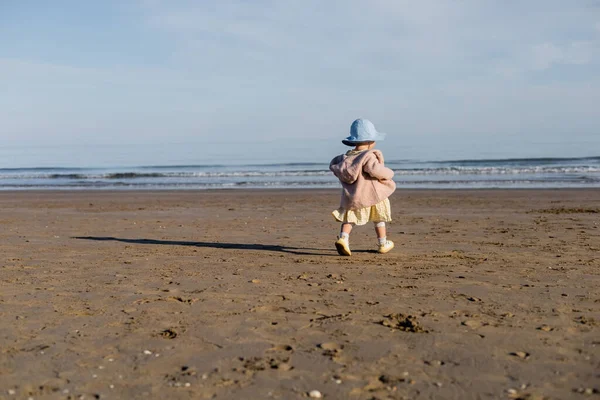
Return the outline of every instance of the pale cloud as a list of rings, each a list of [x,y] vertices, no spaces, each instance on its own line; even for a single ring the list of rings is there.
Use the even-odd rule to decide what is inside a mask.
[[[534,46],[532,50],[533,62],[532,67],[535,69],[547,69],[555,63],[559,62],[564,58],[563,50],[556,46],[547,42],[546,44]]]
[[[587,41],[585,42],[574,42],[562,47],[551,43],[546,43],[534,46],[532,50],[532,65],[533,69],[543,70],[550,68],[555,64],[578,65],[589,64],[597,51],[597,46],[592,42]]]
[[[72,60],[0,59],[0,83],[8,95],[0,98],[0,126],[31,137],[44,128],[66,138],[74,132],[101,141],[98,132],[111,132],[115,138],[133,138],[143,132],[146,139],[160,141],[166,131],[169,138],[198,140],[208,134],[238,139],[250,130],[256,138],[292,137],[323,138],[326,132],[335,133],[357,115],[371,118],[388,131],[408,131],[427,142],[432,135],[483,139],[508,132],[525,135],[562,134],[576,125],[585,133],[600,125],[600,117],[589,105],[598,104],[600,89],[600,9],[589,9],[585,3],[556,0],[513,2],[509,8],[504,1],[487,0],[435,1],[389,0],[276,1],[272,0],[241,1],[143,0],[132,23],[152,34],[145,45],[161,65],[123,65],[116,60],[107,60],[107,66],[83,67]],[[30,119],[32,107],[41,118]],[[152,39],[161,43],[154,48]]]
[[[207,81],[193,76],[188,76],[172,69],[164,68],[120,66],[99,68],[95,67],[79,67],[70,65],[5,58],[0,58],[0,76],[12,77],[3,82],[7,88],[30,87],[34,86],[39,88],[56,86],[65,89],[90,89],[110,86],[118,88],[141,90],[148,88],[166,90],[191,89],[206,89],[212,86]],[[225,80],[215,83],[226,84]]]
[[[232,0],[224,0],[217,3],[162,2],[156,1],[146,4],[148,22],[154,27],[171,35],[177,47],[174,60],[212,73],[219,66],[217,73],[240,73],[234,64],[245,64],[246,70],[259,72],[266,68],[276,75],[280,72],[288,79],[295,79],[290,74],[290,69],[310,81],[315,75],[328,76],[330,71],[337,77],[377,73],[388,77],[396,74],[446,70],[454,80],[473,73],[494,75],[498,69],[542,70],[557,64],[586,64],[594,57],[589,53],[597,50],[597,38],[583,39],[573,31],[580,28],[574,24],[588,20],[593,27],[594,12],[581,3],[566,7],[563,1],[532,1],[506,7],[503,3],[489,0],[467,0],[459,2],[436,1],[380,0],[368,2],[360,0],[323,2],[319,1],[289,2],[264,1],[251,3]]]

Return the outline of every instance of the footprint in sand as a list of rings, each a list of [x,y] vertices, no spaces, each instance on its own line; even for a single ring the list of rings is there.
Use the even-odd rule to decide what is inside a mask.
[[[333,342],[326,342],[319,344],[318,347],[323,350],[323,355],[333,358],[339,355],[339,354],[343,349],[344,346],[340,344]]]

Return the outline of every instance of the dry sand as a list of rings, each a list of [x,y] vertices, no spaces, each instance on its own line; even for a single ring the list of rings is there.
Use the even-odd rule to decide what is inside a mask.
[[[0,192],[0,398],[200,399],[207,398],[254,399],[300,399],[317,389],[325,399],[569,399],[599,398],[600,382],[600,190],[519,191],[399,191],[391,198],[395,222],[388,227],[397,248],[387,255],[376,254],[372,226],[357,228],[351,238],[353,257],[338,257],[333,245],[338,227],[328,212],[338,206],[338,191],[301,191],[124,192]]]

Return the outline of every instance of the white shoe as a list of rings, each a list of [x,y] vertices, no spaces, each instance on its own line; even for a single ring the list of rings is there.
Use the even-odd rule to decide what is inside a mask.
[[[335,246],[337,250],[339,255],[346,256],[351,256],[351,252],[348,239],[341,238],[337,238],[339,239],[335,242]]]
[[[381,254],[384,254],[390,251],[394,248],[394,244],[393,241],[389,240],[386,240],[385,244],[379,245],[377,252]]]

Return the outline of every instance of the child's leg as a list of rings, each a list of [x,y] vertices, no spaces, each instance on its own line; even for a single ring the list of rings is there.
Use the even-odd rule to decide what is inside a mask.
[[[385,222],[376,222],[375,225],[375,229],[377,236],[379,244],[381,245],[385,244],[386,240],[386,229]]]
[[[341,226],[340,238],[343,238],[348,239],[353,227],[354,226],[350,223],[343,223]]]
[[[351,256],[351,251],[349,245],[349,235],[352,229],[352,223],[343,223],[341,226],[341,231],[338,239],[335,244],[337,250],[340,255],[347,256]]]
[[[377,249],[378,253],[386,253],[394,248],[394,244],[391,240],[387,240],[386,233],[386,229],[385,222],[376,222],[375,225],[375,229],[378,239],[379,248]]]

